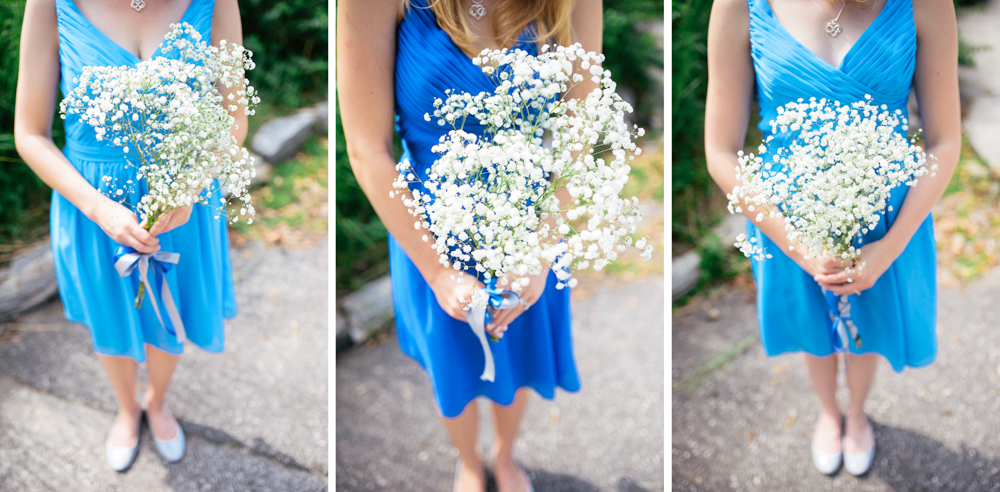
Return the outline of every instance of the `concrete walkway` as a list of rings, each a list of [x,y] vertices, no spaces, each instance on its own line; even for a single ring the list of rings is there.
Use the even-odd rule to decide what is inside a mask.
[[[942,288],[939,294],[938,357],[930,366],[897,374],[883,361],[865,409],[873,419],[877,442],[874,466],[866,477],[856,478],[842,469],[832,479],[813,469],[810,453],[811,437],[820,407],[798,354],[766,358],[756,336],[758,330],[752,285],[731,285],[707,299],[699,300],[673,313],[672,383],[684,382],[686,388],[672,390],[672,485],[674,490],[737,490],[1000,491],[1000,330],[996,328],[1000,310],[1000,271],[995,271],[963,288]],[[843,381],[838,396],[843,406],[848,400]],[[704,376],[705,368],[723,363],[721,367]]]
[[[664,491],[663,420],[663,310],[664,288],[662,275],[633,281],[603,280],[598,284],[584,281],[574,292],[573,305],[575,349],[583,386],[575,395],[560,391],[552,402],[533,394],[523,425],[518,450],[538,492]],[[446,491],[451,489],[457,455],[438,417],[428,377],[416,362],[401,353],[394,333],[379,342],[352,348],[337,355],[336,482],[337,491]],[[485,456],[492,443],[492,425],[487,402],[480,401],[480,450]]]
[[[251,247],[232,251],[239,316],[226,323],[226,348],[223,354],[211,354],[189,346],[177,370],[168,401],[189,439],[186,457],[176,464],[165,464],[156,452],[148,431],[144,426],[138,460],[126,474],[110,471],[104,459],[104,443],[116,410],[114,395],[94,353],[88,331],[83,326],[66,322],[58,300],[14,320],[0,338],[0,490],[33,491],[63,490],[96,491],[112,490],[315,491],[328,489],[328,365],[327,244],[304,250]],[[143,367],[139,379],[146,380]]]

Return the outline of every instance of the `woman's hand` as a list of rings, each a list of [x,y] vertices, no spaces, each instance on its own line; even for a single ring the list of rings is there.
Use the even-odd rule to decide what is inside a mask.
[[[156,221],[150,229],[148,233],[155,237],[160,234],[174,229],[184,224],[189,220],[193,209],[193,204],[182,208],[175,209],[169,212]]]
[[[902,250],[895,247],[893,243],[883,240],[878,240],[863,246],[860,251],[865,265],[860,271],[854,270],[849,274],[845,271],[828,274],[815,275],[814,279],[823,287],[831,291],[836,295],[860,294],[862,290],[870,289],[900,254]]]
[[[546,286],[549,269],[545,269],[539,275],[529,275],[529,284],[518,293],[524,304],[520,303],[515,308],[496,311],[496,318],[486,325],[486,331],[495,337],[502,338],[503,333],[507,330],[509,324],[513,321],[526,310],[525,303],[530,308],[541,296]]]
[[[834,256],[828,256],[821,258],[815,258],[805,259],[806,251],[802,246],[798,246],[793,250],[788,250],[788,256],[793,260],[804,270],[815,279],[821,276],[828,275],[833,275],[841,272],[845,269],[844,260]]]
[[[485,285],[466,274],[459,277],[455,270],[448,268],[440,268],[438,274],[428,282],[439,304],[448,315],[463,322],[467,321],[466,310],[462,305],[459,298],[469,299],[475,289],[485,288]],[[462,283],[457,282],[459,278],[464,279]]]
[[[126,207],[105,197],[96,208],[94,220],[109,237],[117,243],[123,246],[129,247],[141,253],[152,253],[159,250],[159,239],[143,228],[138,222],[136,215]]]

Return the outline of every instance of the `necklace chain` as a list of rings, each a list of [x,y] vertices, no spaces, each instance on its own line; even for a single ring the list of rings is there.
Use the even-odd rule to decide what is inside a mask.
[[[842,28],[838,21],[846,6],[848,0],[844,0],[844,3],[840,11],[834,19],[830,19],[824,10],[817,4],[815,0],[811,0],[814,4],[828,20],[825,30],[831,37],[835,37],[842,32]]]

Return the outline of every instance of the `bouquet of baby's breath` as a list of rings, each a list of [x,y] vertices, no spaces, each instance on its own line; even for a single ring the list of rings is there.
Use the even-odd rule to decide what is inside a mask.
[[[245,71],[254,68],[251,53],[241,46],[221,41],[221,47],[210,46],[189,23],[173,24],[161,48],[162,53],[179,52],[178,60],[159,57],[138,63],[135,67],[85,66],[75,88],[60,104],[61,115],[77,114],[95,130],[97,139],[121,149],[128,163],[136,168],[136,178],[125,183],[112,183],[112,177],[104,177],[111,190],[107,194],[113,199],[124,202],[128,192],[144,180],[147,190],[139,202],[131,205],[148,231],[159,218],[172,210],[199,203],[212,207],[225,217],[229,199],[238,198],[243,204],[231,220],[235,222],[244,215],[251,224],[254,211],[247,188],[255,172],[248,151],[238,145],[231,132],[235,119],[230,113],[242,106],[249,116],[260,99],[245,77]],[[224,101],[219,86],[236,89]],[[230,198],[218,197],[221,186],[228,188]]]
[[[888,203],[891,190],[900,185],[915,186],[919,177],[936,172],[937,167],[923,149],[905,136],[907,121],[899,110],[890,112],[885,105],[871,105],[869,95],[863,100],[846,105],[826,99],[791,102],[778,109],[778,116],[771,124],[773,132],[758,149],[761,154],[767,152],[767,144],[777,135],[788,135],[791,143],[773,151],[767,159],[761,155],[739,153],[738,186],[728,195],[730,213],[741,213],[744,203],[749,212],[757,212],[755,221],[760,222],[766,217],[784,217],[788,237],[793,247],[804,246],[810,258],[832,255],[843,259],[846,271],[863,268],[864,262],[860,250],[861,237],[876,226],[886,211],[892,209]],[[747,256],[762,260],[771,257],[754,239],[740,234],[736,244]]]
[[[228,217],[227,204],[234,198],[243,203],[238,210],[233,207],[232,223],[244,215],[251,224],[254,213],[248,187],[255,173],[249,153],[237,143],[231,133],[235,119],[231,114],[242,106],[249,116],[260,99],[245,77],[246,70],[254,69],[252,53],[241,46],[222,41],[219,47],[211,46],[192,25],[183,23],[172,25],[161,47],[162,54],[178,52],[177,59],[157,57],[132,67],[92,66],[84,67],[75,87],[60,104],[61,117],[76,113],[96,131],[96,139],[120,149],[128,164],[136,169],[135,178],[117,184],[110,175],[103,178],[108,189],[105,194],[133,209],[147,230],[168,212],[197,203],[208,206],[217,211],[217,218]],[[136,307],[141,305],[147,282],[144,272],[136,298]],[[133,189],[143,193],[137,204],[127,202]],[[150,257],[126,248],[119,254],[132,254],[136,257]],[[224,98],[219,87],[234,89]],[[141,259],[155,263],[169,256]],[[229,198],[222,198],[221,187],[228,189]]]
[[[453,127],[432,150],[440,156],[424,178],[405,160],[398,165],[400,174],[394,186],[416,219],[415,228],[427,230],[442,263],[460,274],[470,267],[489,289],[473,290],[472,297],[461,300],[472,308],[485,306],[499,279],[501,286],[512,280],[512,290],[518,292],[529,282],[527,276],[551,266],[558,278],[557,289],[577,284],[570,272],[591,267],[599,271],[630,245],[639,248],[647,260],[653,251],[644,238],[632,242],[640,217],[637,199],[620,196],[630,171],[629,161],[642,152],[632,141],[644,131],[626,126],[624,114],[633,110],[616,92],[610,73],[599,66],[604,56],[584,50],[579,44],[568,47],[543,47],[537,57],[520,50],[485,50],[473,60],[496,84],[495,91],[473,94],[448,91],[444,100],[435,100],[435,111],[424,119]],[[565,98],[568,90],[588,78],[600,86],[581,100]],[[472,118],[485,127],[482,136],[463,130]],[[565,187],[573,200],[561,204],[554,192]],[[409,186],[422,181],[424,192]]]

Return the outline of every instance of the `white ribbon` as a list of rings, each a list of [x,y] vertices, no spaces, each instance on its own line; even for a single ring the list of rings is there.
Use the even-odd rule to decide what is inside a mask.
[[[169,263],[176,265],[179,260],[179,254],[165,251],[158,251],[154,253],[144,253],[132,252],[122,255],[115,263],[115,267],[121,277],[127,277],[138,267],[140,280],[148,293],[156,316],[164,329],[166,328],[158,308],[158,303],[148,279],[148,273],[151,258],[157,262]],[[186,333],[164,273],[161,279],[161,290],[165,307],[173,325],[177,341],[183,344],[186,340]]]
[[[471,328],[479,340],[483,349],[485,360],[484,372],[481,376],[481,380],[493,382],[495,378],[495,364],[493,355],[486,337],[485,327],[486,317],[486,311],[488,308],[498,310],[511,309],[518,306],[520,297],[515,294],[506,290],[504,293],[514,294],[507,296],[503,296],[499,306],[495,307],[488,303],[486,306],[467,309],[467,319]]]

